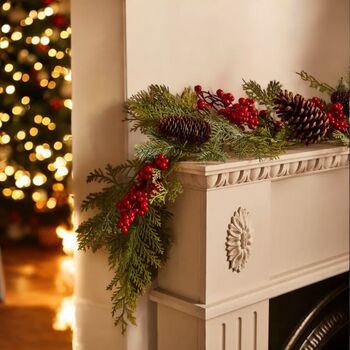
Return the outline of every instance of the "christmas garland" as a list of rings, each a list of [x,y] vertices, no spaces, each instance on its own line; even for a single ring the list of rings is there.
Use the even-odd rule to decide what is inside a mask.
[[[187,87],[181,94],[172,94],[166,86],[153,85],[131,97],[126,103],[127,120],[132,124],[132,131],[139,130],[148,137],[148,141],[135,147],[135,158],[117,166],[107,165],[104,170],[96,169],[88,175],[87,182],[96,182],[104,185],[101,191],[89,194],[82,204],[82,210],[95,209],[97,213],[81,224],[77,230],[80,249],[95,251],[103,247],[107,249],[109,266],[114,272],[114,276],[107,288],[112,292],[113,315],[116,324],[120,324],[123,334],[129,323],[135,324],[136,301],[151,283],[166,258],[171,243],[170,226],[171,213],[167,209],[169,204],[175,201],[182,188],[175,176],[176,165],[179,161],[188,160],[206,161],[210,160],[225,161],[228,157],[247,158],[277,157],[289,147],[301,142],[307,145],[321,141],[349,146],[348,122],[349,108],[349,87],[342,79],[336,89],[319,81],[305,72],[300,72],[300,76],[312,86],[331,95],[329,104],[317,97],[308,99],[283,89],[279,82],[273,80],[264,88],[254,81],[244,81],[243,88],[247,96],[239,98],[236,103],[233,95],[220,89],[213,93],[197,85],[193,91]],[[256,105],[265,107],[258,111]]]

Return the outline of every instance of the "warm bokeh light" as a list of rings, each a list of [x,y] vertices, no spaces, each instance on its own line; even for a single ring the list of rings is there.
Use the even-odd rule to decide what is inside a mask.
[[[56,317],[53,324],[53,329],[60,331],[70,330],[74,330],[75,328],[75,308],[74,297],[72,296],[73,297],[68,297],[63,300],[61,305],[56,314]]]
[[[56,230],[57,235],[62,239],[62,241],[63,251],[68,255],[72,255],[78,248],[77,238],[77,234],[73,231],[70,231],[66,229],[66,228],[62,226],[58,226]]]

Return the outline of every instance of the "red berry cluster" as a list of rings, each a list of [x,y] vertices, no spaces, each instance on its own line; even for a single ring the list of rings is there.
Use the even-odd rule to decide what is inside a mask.
[[[115,204],[120,211],[120,216],[118,220],[117,225],[120,230],[124,234],[128,232],[129,228],[134,221],[137,215],[142,216],[148,211],[148,193],[135,186],[132,186],[127,194],[123,198],[123,199]]]
[[[314,103],[319,109],[323,110],[325,106],[324,102],[321,99],[317,97],[314,97],[309,100]]]
[[[137,184],[131,186],[127,194],[121,200],[116,203],[116,207],[120,212],[120,216],[117,223],[118,227],[123,234],[126,234],[138,215],[141,216],[145,215],[149,208],[149,196],[158,191],[157,186],[151,183],[153,171],[154,167],[155,167],[162,171],[167,170],[169,163],[169,159],[162,154],[159,154],[153,162],[147,164],[140,169],[137,175]]]
[[[254,100],[250,98],[246,98],[240,97],[237,103],[233,104],[219,110],[219,114],[220,114],[243,130],[244,130],[246,124],[250,129],[255,129],[259,126],[258,116],[258,112],[254,105]]]
[[[343,133],[345,133],[348,131],[349,125],[347,121],[347,117],[343,110],[343,105],[339,102],[335,102],[337,103],[333,103],[327,113],[327,116],[329,120],[331,127]]]
[[[240,98],[237,103],[233,103],[235,99],[231,93],[225,92],[221,89],[218,89],[214,95],[208,91],[203,91],[201,85],[195,86],[195,91],[197,94],[197,106],[199,110],[208,110],[212,108],[216,109],[218,113],[231,122],[235,124],[243,130],[247,126],[251,129],[256,129],[259,124],[258,117],[258,112],[254,105],[254,100],[250,98]]]
[[[153,162],[156,167],[161,170],[166,170],[168,167],[169,163],[169,159],[164,156],[163,154],[159,154],[157,158]]]

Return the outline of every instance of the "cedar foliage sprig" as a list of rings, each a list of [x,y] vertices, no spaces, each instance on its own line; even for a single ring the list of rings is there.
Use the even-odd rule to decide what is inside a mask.
[[[90,249],[94,251],[104,247],[108,250],[108,259],[110,268],[115,272],[113,279],[107,287],[112,293],[111,301],[113,305],[112,312],[116,325],[121,324],[122,334],[126,331],[128,323],[135,324],[135,315],[137,297],[143,294],[150,284],[165,258],[170,244],[167,223],[171,216],[170,212],[166,208],[169,203],[173,202],[182,189],[181,185],[177,179],[170,179],[171,169],[164,174],[156,170],[154,172],[152,183],[157,184],[160,191],[150,200],[150,208],[144,216],[138,217],[136,222],[125,236],[116,227],[119,215],[115,208],[116,202],[120,201],[135,181],[135,173],[147,162],[138,160],[128,161],[121,165],[114,167],[108,164],[104,170],[98,169],[91,172],[87,178],[88,182],[104,183],[106,185],[99,191],[88,195],[82,204],[82,210],[97,209],[97,213],[81,224],[77,229],[78,235],[79,249],[84,250]]]
[[[325,92],[329,94],[330,96],[335,90],[335,88],[334,88],[328,84],[323,82],[321,82],[313,76],[307,73],[307,72],[303,70],[300,72],[296,72],[296,74],[298,74],[303,81],[309,82],[311,88],[314,88],[320,91],[321,92]]]
[[[242,87],[248,97],[255,99],[260,105],[264,105],[270,111],[274,110],[274,101],[282,89],[282,84],[276,80],[270,81],[265,90],[257,82],[252,80],[246,81],[243,78],[243,83]]]

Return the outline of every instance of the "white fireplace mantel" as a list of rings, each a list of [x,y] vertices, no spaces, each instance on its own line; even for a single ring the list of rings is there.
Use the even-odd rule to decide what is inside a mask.
[[[219,350],[223,349],[268,350],[268,305],[271,298],[347,271],[349,267],[348,214],[348,152],[347,148],[318,145],[310,147],[296,148],[274,160],[234,160],[224,163],[207,163],[185,162],[180,164],[178,175],[184,186],[184,192],[174,206],[174,230],[175,240],[166,265],[159,274],[158,287],[151,292],[151,300],[157,303],[158,315],[158,350]],[[243,259],[246,263],[239,273],[229,268]],[[226,250],[228,240],[233,248],[237,243],[247,254],[242,254],[236,249]],[[251,237],[245,235],[247,230]]]

